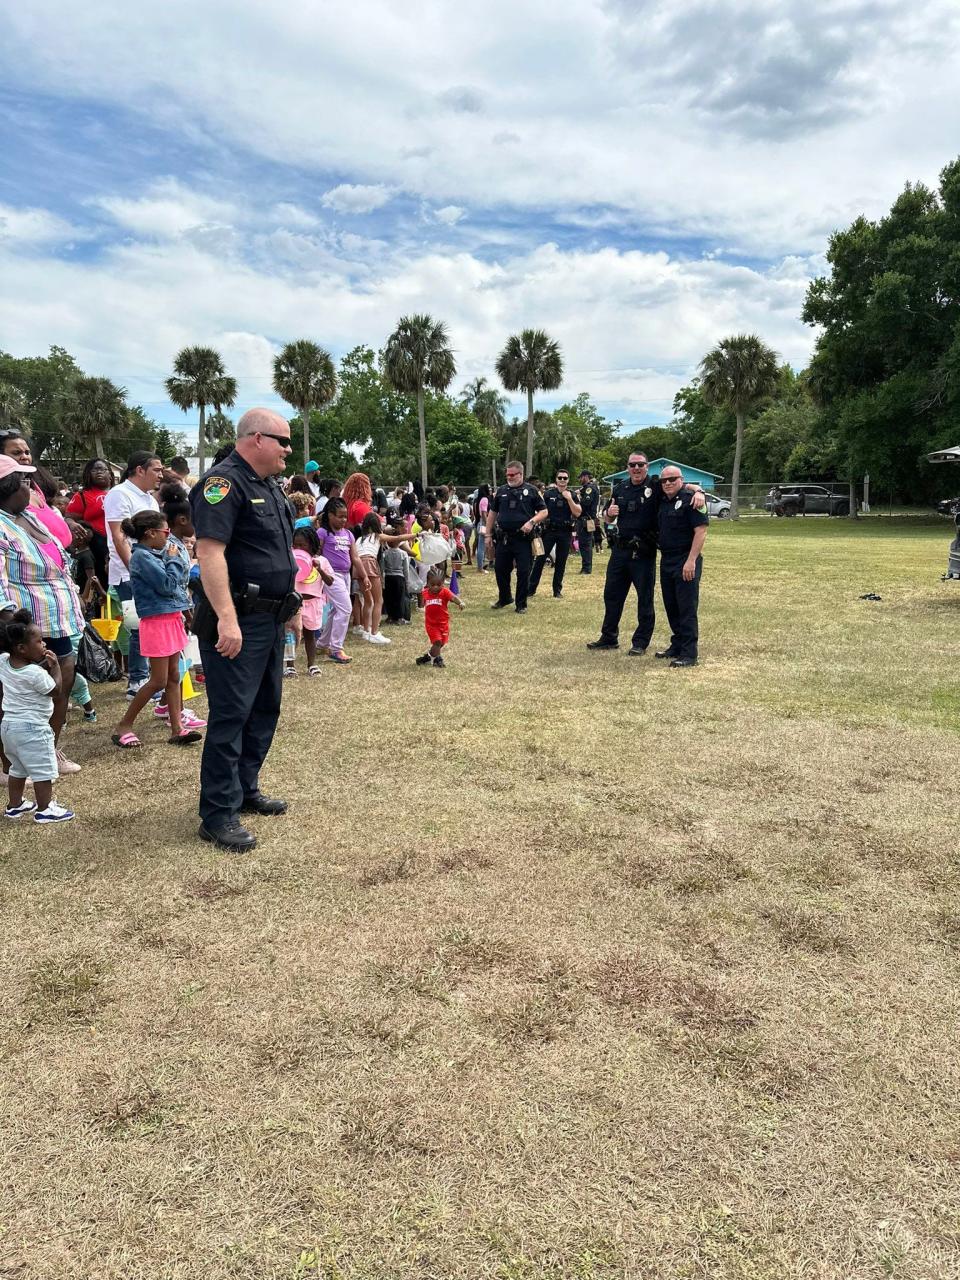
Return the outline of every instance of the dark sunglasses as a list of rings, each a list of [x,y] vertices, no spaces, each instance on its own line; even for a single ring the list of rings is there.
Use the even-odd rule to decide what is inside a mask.
[[[291,437],[281,437],[273,433],[263,432],[257,432],[260,436],[272,439],[282,446],[292,449],[292,441]]]
[[[559,475],[555,478],[559,481],[566,481],[570,478],[565,475]]]
[[[683,477],[661,477],[661,483],[665,484],[680,483]]]
[[[646,461],[640,462],[634,462],[632,461],[627,464],[628,468],[632,469],[646,467],[647,463]]]

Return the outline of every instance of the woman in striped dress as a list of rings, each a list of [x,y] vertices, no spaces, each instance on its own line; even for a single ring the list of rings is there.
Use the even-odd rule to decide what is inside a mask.
[[[84,629],[83,610],[76,587],[69,573],[63,546],[33,514],[29,502],[30,497],[29,480],[34,468],[16,462],[8,454],[0,454],[0,617],[26,608],[42,632],[45,644],[57,655],[61,676],[61,686],[56,695],[50,723],[58,743],[75,674],[75,663],[71,638]],[[58,744],[57,757],[61,774],[79,772],[79,766],[65,757]]]

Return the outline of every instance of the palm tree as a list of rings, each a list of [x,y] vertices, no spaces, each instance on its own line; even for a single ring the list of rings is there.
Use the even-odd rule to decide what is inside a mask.
[[[486,377],[480,376],[466,384],[461,393],[460,399],[473,415],[492,435],[497,442],[499,451],[502,452],[507,429],[506,410],[509,406],[509,400],[494,387],[489,386]],[[493,480],[495,488],[497,483],[496,458],[491,460]]]
[[[776,389],[778,374],[777,354],[755,334],[740,334],[723,340],[702,359],[700,366],[700,383],[703,396],[708,403],[734,413],[736,420],[736,441],[731,486],[731,518],[738,519],[738,491],[745,419],[747,413],[757,401],[771,395]]]
[[[563,373],[563,363],[559,345],[542,330],[525,329],[518,335],[511,335],[497,361],[497,372],[505,388],[512,391],[522,388],[526,390],[528,399],[526,473],[530,476],[533,466],[534,428],[533,395],[535,390],[553,390],[560,386]]]
[[[337,380],[334,364],[328,352],[310,340],[302,339],[287,344],[273,362],[273,386],[276,393],[297,409],[303,426],[304,466],[310,459],[310,412],[315,407],[319,408],[330,402],[336,394]]]
[[[164,382],[171,401],[185,413],[195,406],[199,408],[198,454],[200,474],[205,471],[205,450],[206,440],[205,417],[207,405],[211,405],[218,411],[224,406],[230,407],[234,404],[237,393],[236,379],[226,374],[221,356],[214,348],[195,346],[182,349],[174,360],[174,374]]]
[[[440,392],[446,390],[456,373],[456,367],[445,324],[425,314],[402,317],[387,342],[383,354],[383,369],[388,382],[395,390],[409,394],[416,393],[420,444],[421,480],[424,488],[428,487],[428,476],[424,406],[424,392],[427,387]]]
[[[126,403],[126,390],[117,386],[109,379],[101,377],[81,377],[75,380],[62,420],[63,429],[84,449],[94,457],[105,458],[104,440],[108,439],[119,444],[128,435],[131,423],[130,412]]]
[[[26,430],[29,425],[26,399],[23,392],[17,386],[4,382],[0,382],[0,428]]]

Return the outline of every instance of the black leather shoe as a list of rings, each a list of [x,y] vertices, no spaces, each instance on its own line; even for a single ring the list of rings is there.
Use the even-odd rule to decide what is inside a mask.
[[[646,652],[647,646],[640,646],[632,645],[628,652],[628,656],[643,656]]]
[[[676,657],[669,664],[671,668],[683,668],[692,667],[697,665],[697,659],[693,658]]]
[[[502,602],[498,601],[489,606],[493,610],[497,610],[508,607],[513,603],[512,601]]]
[[[557,599],[562,598],[562,591],[553,591],[553,597]]]
[[[518,606],[515,611],[518,614],[525,614],[527,611],[526,607],[520,607]]]
[[[201,839],[234,853],[244,853],[250,851],[256,847],[257,843],[256,837],[249,831],[241,825],[238,819],[234,818],[218,828],[208,828],[205,824],[201,824],[198,833]]]
[[[614,650],[619,648],[618,641],[610,641],[602,638],[595,641],[587,643],[586,647],[590,650]]]
[[[528,591],[527,599],[532,598],[536,596],[538,590],[534,589]]]
[[[252,812],[264,816],[277,816],[285,813],[288,808],[287,802],[281,799],[271,798],[259,791],[245,797],[241,806],[241,812]]]
[[[677,656],[675,652],[669,649],[662,651],[655,652],[656,659],[672,659]]]

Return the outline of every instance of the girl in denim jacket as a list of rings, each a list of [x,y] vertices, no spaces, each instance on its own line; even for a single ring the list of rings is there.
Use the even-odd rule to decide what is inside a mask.
[[[170,529],[166,516],[158,511],[144,510],[124,521],[121,528],[134,546],[129,565],[133,598],[140,621],[140,653],[150,661],[150,676],[131,701],[112,738],[116,746],[123,749],[141,748],[142,742],[132,730],[137,717],[156,692],[165,689],[165,704],[169,711],[172,744],[182,746],[200,741],[202,736],[197,730],[185,728],[181,721],[180,654],[189,641],[183,623],[183,611],[191,607],[186,585],[189,571],[177,543],[170,539]]]

